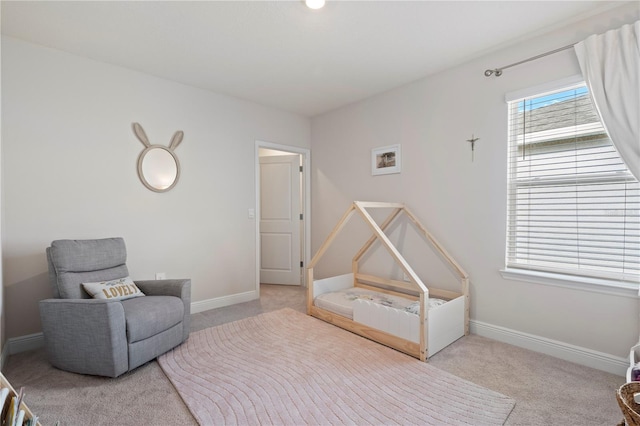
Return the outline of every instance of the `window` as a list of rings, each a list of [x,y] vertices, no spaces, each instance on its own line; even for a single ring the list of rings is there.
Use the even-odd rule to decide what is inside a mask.
[[[631,174],[619,156],[597,116],[585,85],[582,83],[554,91],[509,101],[508,217],[506,251],[506,267],[511,268],[632,282],[640,280],[640,184]]]

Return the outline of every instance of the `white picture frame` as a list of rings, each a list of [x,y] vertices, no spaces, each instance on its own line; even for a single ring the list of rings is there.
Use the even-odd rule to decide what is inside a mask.
[[[401,173],[401,148],[400,144],[391,145],[375,148],[371,150],[371,161],[372,175],[383,175],[388,174]]]

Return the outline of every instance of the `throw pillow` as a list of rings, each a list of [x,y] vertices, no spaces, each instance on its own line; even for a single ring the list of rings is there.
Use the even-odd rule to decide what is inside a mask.
[[[109,281],[99,282],[81,283],[86,292],[95,299],[123,300],[125,299],[144,296],[144,293],[138,288],[130,277],[121,278]]]

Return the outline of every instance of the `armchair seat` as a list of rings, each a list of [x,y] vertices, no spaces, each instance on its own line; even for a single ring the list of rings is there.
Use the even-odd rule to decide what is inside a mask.
[[[54,298],[40,301],[39,306],[46,351],[51,364],[60,369],[77,373],[115,377],[132,370],[180,344],[188,338],[190,325],[190,279],[134,281],[144,295],[122,300],[92,298],[83,288],[82,283],[100,283],[127,277],[126,250],[122,237],[95,240],[56,240],[46,250],[49,269],[49,276]]]
[[[184,307],[182,302],[179,298],[171,296],[145,296],[124,300],[121,302],[124,309],[128,343],[133,343],[156,335],[182,322],[184,315]]]

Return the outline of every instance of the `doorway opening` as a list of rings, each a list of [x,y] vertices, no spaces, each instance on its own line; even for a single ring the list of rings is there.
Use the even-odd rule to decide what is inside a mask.
[[[256,219],[256,292],[260,293],[260,284],[272,284],[306,286],[304,269],[309,261],[310,245],[310,222],[309,218],[310,204],[310,178],[309,173],[310,153],[308,149],[283,145],[260,141],[256,141],[255,152]]]

